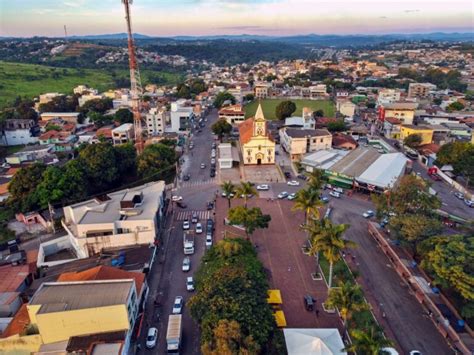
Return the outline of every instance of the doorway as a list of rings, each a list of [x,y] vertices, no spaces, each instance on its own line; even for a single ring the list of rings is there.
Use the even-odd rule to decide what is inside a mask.
[[[263,159],[259,158],[257,160],[257,165],[261,165],[262,160]]]

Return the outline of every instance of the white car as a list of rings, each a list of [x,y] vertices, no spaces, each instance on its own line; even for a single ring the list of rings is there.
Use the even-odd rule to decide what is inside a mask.
[[[196,225],[195,232],[196,230],[196,234],[201,234],[203,231],[202,224],[198,222]]]
[[[461,200],[465,199],[464,198],[464,194],[460,192],[456,192],[455,191],[454,196]]]
[[[194,281],[192,275],[191,277],[187,277],[186,281],[186,285],[187,291],[194,291]]]
[[[288,181],[287,184],[287,185],[292,186],[299,186],[300,184],[299,182],[295,180],[290,180],[292,181]]]
[[[182,226],[183,230],[188,230],[190,229],[190,225],[189,220],[188,221],[187,219],[183,221],[183,225]]]
[[[288,192],[284,191],[280,193],[276,196],[280,199],[283,199],[287,197],[288,197],[289,193],[288,195]]]
[[[374,216],[375,215],[374,211],[370,210],[369,210],[363,213],[363,215],[364,218],[369,218]]]
[[[181,296],[176,296],[174,302],[172,312],[172,314],[181,314],[183,305],[183,297]]]
[[[182,196],[173,195],[171,199],[173,202],[177,202],[182,201],[183,197],[182,199]]]
[[[232,198],[236,195],[234,193],[230,193],[229,197]],[[227,194],[224,192],[222,192],[222,197],[227,197]]]
[[[207,234],[206,237],[206,244],[205,242],[206,248],[210,248],[212,245],[212,236],[211,234]]]
[[[343,189],[338,187],[334,187],[333,190],[334,191],[340,193],[338,194],[343,194],[344,192],[344,190]]]
[[[157,328],[153,327],[151,329],[150,327],[147,334],[146,343],[146,347],[149,349],[154,348],[156,345],[158,335],[158,331]]]
[[[287,199],[290,200],[294,200],[296,197],[296,193],[292,193],[288,195]]]
[[[474,208],[474,200],[472,200],[464,199],[464,202],[467,206],[472,208],[473,206]]]
[[[205,169],[206,167],[207,166],[203,163],[201,163],[200,167],[201,169]]]
[[[341,196],[339,192],[334,191],[330,191],[332,192],[329,192],[329,195],[334,197],[336,198],[340,198],[340,196]]]
[[[215,158],[213,157],[211,160],[211,164],[215,164],[216,162]]]
[[[186,272],[190,270],[190,266],[191,262],[189,257],[185,257],[183,260],[182,269],[183,272]]]
[[[216,153],[217,152],[213,151],[211,153],[211,158],[215,158],[216,157]]]
[[[263,185],[257,185],[256,189],[260,191],[265,191],[269,190],[269,185],[265,184],[261,184]]]

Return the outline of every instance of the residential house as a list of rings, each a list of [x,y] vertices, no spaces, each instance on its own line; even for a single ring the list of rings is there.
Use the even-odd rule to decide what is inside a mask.
[[[254,86],[254,94],[255,98],[260,99],[265,99],[271,96],[271,84],[267,83],[259,82],[261,83],[256,83]]]
[[[116,128],[112,129],[112,140],[114,145],[118,145],[127,143],[131,141],[133,141],[134,135],[134,127],[132,123],[125,123]]]
[[[348,135],[340,133],[337,133],[333,135],[332,140],[332,147],[336,149],[352,150],[356,149],[358,145],[354,138],[350,135]]]
[[[86,85],[79,85],[73,89],[73,93],[76,94],[82,95],[87,94],[93,94],[97,95],[98,94],[98,90],[91,88],[90,88]]]
[[[253,164],[260,165],[275,164],[275,143],[268,131],[267,121],[265,119],[261,105],[259,103],[255,116],[246,120],[239,125],[240,142],[244,166]]]
[[[230,106],[226,106],[220,109],[218,113],[219,117],[219,119],[224,119],[230,124],[239,124],[245,120],[245,111],[242,106],[243,105],[232,105]]]
[[[167,118],[169,116],[169,112],[163,107],[159,108],[152,108],[146,115],[146,125],[147,131],[149,136],[155,136],[163,134],[165,130]]]
[[[77,139],[77,137],[66,131],[61,131],[51,130],[39,136],[40,145],[53,145],[54,147],[53,151],[58,152],[71,151],[75,142]]]
[[[34,145],[32,146],[26,146],[21,150],[10,155],[6,157],[6,163],[13,165],[17,165],[25,163],[29,163],[42,162],[46,164],[55,163],[58,161],[56,156],[54,154],[54,145]]]
[[[104,98],[104,96],[102,95],[91,93],[86,93],[88,94],[84,94],[78,98],[78,103],[79,107],[81,107],[87,102],[93,100],[99,100]]]
[[[164,181],[158,181],[136,187],[115,192],[76,204],[64,207],[64,216],[63,225],[71,241],[75,245],[87,255],[92,255],[100,252],[103,248],[122,247],[143,244],[153,244],[161,226],[164,212],[164,191],[165,185]]]
[[[127,108],[131,108],[131,99],[128,93],[124,94],[121,94],[117,96],[117,94],[115,94],[115,97],[112,101],[113,109]]]
[[[286,127],[279,130],[281,148],[288,152],[292,161],[299,161],[304,154],[318,150],[330,149],[332,142],[332,136],[330,132],[324,129],[304,129],[288,128]]]
[[[31,119],[9,119],[4,122],[3,126],[0,125],[0,144],[10,146],[16,145],[20,145],[33,144],[38,142],[38,138],[40,131],[39,127],[35,121]]]
[[[318,84],[309,87],[309,97],[315,99],[324,99],[328,97],[327,90],[327,86],[324,84]]]
[[[401,91],[397,89],[393,89],[383,88],[385,89],[381,89],[378,91],[377,100],[377,104],[380,105],[387,105],[396,102],[400,101]]]
[[[400,138],[400,134],[401,122],[398,118],[389,117],[384,120],[383,125],[383,132],[385,137],[392,139],[398,139]]]
[[[420,145],[423,145],[432,143],[433,139],[433,129],[428,126],[424,126],[418,125],[419,126],[411,125],[402,125],[400,129],[400,141],[404,141],[408,136],[416,134],[417,135],[421,137],[421,140]]]
[[[379,111],[378,122],[379,128],[383,128],[383,122],[385,119],[390,117],[399,119],[402,124],[408,125],[412,125],[415,115],[415,110],[418,106],[416,103],[398,102],[387,104],[388,105],[379,106]]]
[[[449,122],[445,122],[447,123],[442,123],[441,125],[447,127],[445,128],[449,129],[450,133],[451,136],[455,136],[460,138],[464,138],[467,140],[471,137],[472,131],[471,127],[463,123]]]
[[[411,83],[409,84],[408,93],[408,97],[411,98],[427,98],[432,91],[436,90],[436,85],[429,83]]]

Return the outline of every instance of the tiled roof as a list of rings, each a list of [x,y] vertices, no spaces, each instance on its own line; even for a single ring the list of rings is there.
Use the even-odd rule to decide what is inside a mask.
[[[14,292],[18,290],[20,286],[30,274],[30,269],[29,265],[20,265],[18,266],[6,265],[0,267],[0,292]]]
[[[241,123],[239,126],[239,130],[240,140],[241,144],[244,144],[248,143],[251,139],[253,135],[253,125],[254,121],[253,118],[249,118]]]
[[[340,146],[344,144],[352,144],[356,146],[357,146],[357,142],[351,136],[342,134],[335,134],[337,135],[333,135],[332,144],[334,146]]]
[[[41,140],[45,140],[53,138],[55,138],[59,137],[59,132],[55,130],[51,130],[43,134],[38,138]]]
[[[396,125],[401,124],[401,121],[399,119],[392,117],[388,117],[384,119],[386,120],[386,121],[392,124]]]
[[[6,338],[15,335],[23,333],[30,323],[30,320],[27,308],[27,304],[23,304],[14,316],[13,318],[4,331],[0,336],[2,338]]]

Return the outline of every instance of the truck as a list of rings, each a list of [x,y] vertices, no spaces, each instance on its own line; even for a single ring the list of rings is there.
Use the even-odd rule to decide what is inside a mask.
[[[194,254],[194,235],[193,233],[188,231],[189,232],[185,232],[183,236],[183,250],[185,255],[190,255]]]
[[[180,345],[181,337],[181,327],[182,315],[181,314],[177,315],[170,315],[169,317],[167,331],[166,335],[167,349],[167,354],[179,354]]]

